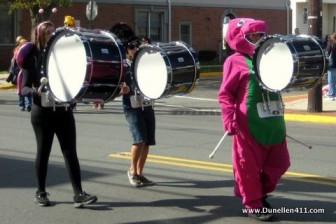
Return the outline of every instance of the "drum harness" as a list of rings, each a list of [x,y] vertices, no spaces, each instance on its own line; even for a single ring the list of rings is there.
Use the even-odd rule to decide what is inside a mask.
[[[284,114],[284,110],[285,106],[283,101],[282,99],[281,92],[277,91],[278,100],[276,101],[271,101],[269,93],[269,91],[265,90],[261,85],[261,94],[263,102],[258,103],[257,106],[259,116],[262,118],[277,116],[281,116]]]

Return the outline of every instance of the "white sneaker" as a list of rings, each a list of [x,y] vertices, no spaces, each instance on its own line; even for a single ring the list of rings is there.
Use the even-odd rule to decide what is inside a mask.
[[[334,101],[334,98],[332,97],[326,97],[326,99],[325,97],[326,101]]]

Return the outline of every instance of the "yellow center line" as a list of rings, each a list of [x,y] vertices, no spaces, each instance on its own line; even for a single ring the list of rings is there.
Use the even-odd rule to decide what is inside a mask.
[[[203,161],[194,161],[181,159],[180,161],[184,161],[184,163],[183,163],[176,161],[174,162],[172,158],[170,158],[167,160],[160,158],[162,159],[153,159],[152,156],[149,155],[146,161],[160,164],[171,165],[183,167],[196,168],[206,170],[210,170],[222,172],[232,172],[232,168],[228,169],[230,168],[213,167],[217,165],[213,164],[212,164],[205,162],[203,162],[209,164],[210,166],[200,165],[198,165],[198,162],[202,162]],[[125,159],[130,159],[131,157],[127,155],[113,154],[108,155],[111,157]]]
[[[232,165],[228,164],[219,163],[213,162],[209,162],[197,160],[192,160],[174,157],[163,156],[157,155],[149,154],[147,160],[149,162],[168,165],[200,169],[205,170],[210,170],[214,171],[232,173]],[[287,171],[284,176],[284,179],[302,182],[334,186],[336,187],[336,179],[334,178],[317,175],[313,174],[293,172]],[[113,158],[117,158],[130,160],[131,156],[130,152],[122,152],[114,154],[109,154],[108,156]]]

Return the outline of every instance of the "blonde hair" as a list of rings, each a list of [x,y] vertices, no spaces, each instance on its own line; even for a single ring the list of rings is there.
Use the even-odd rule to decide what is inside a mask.
[[[328,40],[330,44],[335,44],[336,40],[336,33],[333,33],[329,36],[329,40]]]
[[[15,55],[17,51],[18,51],[20,47],[26,43],[27,43],[27,41],[24,37],[23,39],[23,36],[18,36],[16,39],[16,46],[13,51],[14,56]]]
[[[65,16],[64,19],[64,26],[69,27],[74,27],[76,26],[74,17],[70,16]]]

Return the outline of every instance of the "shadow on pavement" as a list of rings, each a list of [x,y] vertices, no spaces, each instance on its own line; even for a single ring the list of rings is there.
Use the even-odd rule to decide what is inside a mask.
[[[31,160],[27,160],[16,158],[0,157],[0,188],[36,188],[35,162]],[[67,183],[71,184],[65,167],[65,163],[58,165],[54,163],[49,162],[48,169],[48,174],[46,183],[47,187],[58,185],[63,183]],[[87,179],[94,178],[98,176],[102,176],[105,174],[93,172],[85,170],[84,171],[83,166],[81,172],[82,176],[82,180]]]

